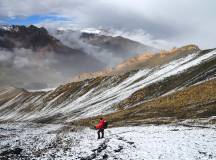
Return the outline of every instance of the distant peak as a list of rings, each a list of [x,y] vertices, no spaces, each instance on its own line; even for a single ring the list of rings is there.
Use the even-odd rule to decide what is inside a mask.
[[[188,45],[178,48],[174,48],[170,51],[174,51],[177,50],[175,51],[180,50],[183,51],[181,50],[186,50],[190,51],[188,50],[200,51],[200,49],[197,45],[191,44],[189,45]]]
[[[15,25],[0,25],[0,30],[9,31],[17,31],[15,32],[19,31],[19,27],[21,26]]]
[[[166,50],[161,50],[160,53],[161,56],[172,54],[188,54],[201,51],[199,47],[197,45],[191,44],[189,45],[188,45],[178,48],[174,47],[174,48],[168,51]]]

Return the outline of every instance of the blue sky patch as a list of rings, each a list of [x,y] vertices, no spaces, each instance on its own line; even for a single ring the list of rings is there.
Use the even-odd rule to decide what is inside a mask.
[[[62,17],[55,15],[31,15],[33,16],[23,17],[11,17],[1,18],[1,19],[0,23],[4,24],[13,25],[24,25],[37,24],[47,20],[52,21],[61,21],[68,20],[64,17]]]

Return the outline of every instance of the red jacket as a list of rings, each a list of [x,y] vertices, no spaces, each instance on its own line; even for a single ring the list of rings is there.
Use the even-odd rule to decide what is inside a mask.
[[[104,128],[104,127],[106,120],[102,119],[102,121],[101,119],[97,125],[96,124],[96,129],[99,129]]]

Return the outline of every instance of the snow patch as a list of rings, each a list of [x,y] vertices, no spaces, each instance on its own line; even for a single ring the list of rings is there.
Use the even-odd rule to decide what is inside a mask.
[[[99,34],[103,33],[101,30],[93,28],[83,28],[85,29],[81,29],[80,31],[85,33],[89,33],[92,34],[90,33],[95,34]]]

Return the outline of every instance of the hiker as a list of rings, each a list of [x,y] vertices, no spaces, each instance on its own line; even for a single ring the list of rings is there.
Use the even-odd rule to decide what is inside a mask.
[[[107,123],[105,119],[101,118],[100,119],[99,123],[94,127],[97,127],[95,128],[99,130],[97,132],[98,134],[98,139],[103,138],[104,138],[104,129],[107,128]],[[100,138],[100,134],[101,132],[102,136]]]

